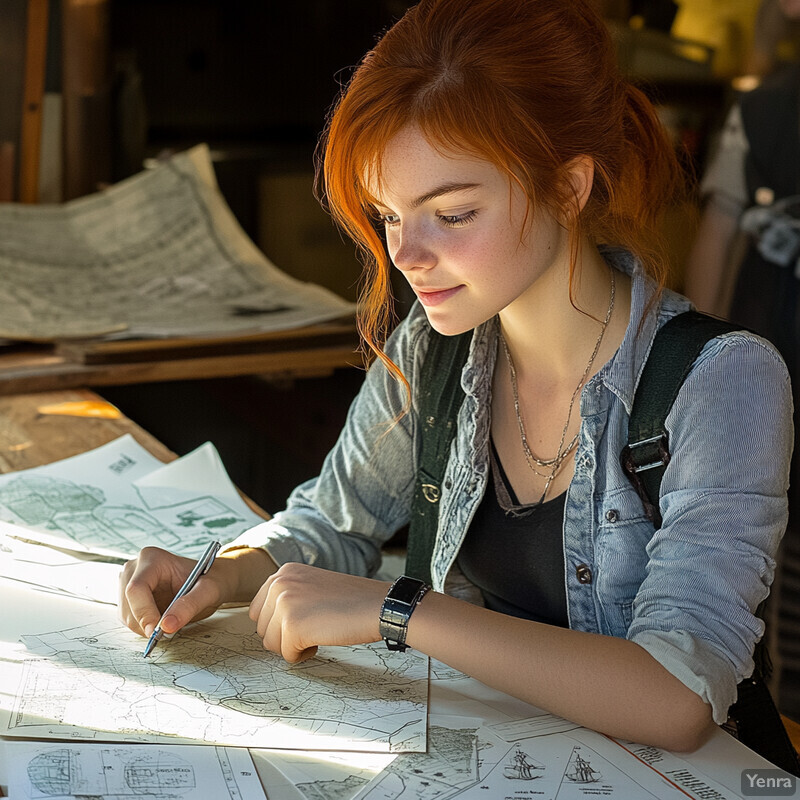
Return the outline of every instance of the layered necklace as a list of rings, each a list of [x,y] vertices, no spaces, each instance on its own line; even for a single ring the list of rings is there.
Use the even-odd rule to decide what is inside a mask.
[[[575,401],[587,379],[598,353],[614,308],[615,298],[615,279],[614,270],[611,270],[611,284],[609,305],[593,350],[580,379],[571,396],[566,419],[561,435],[557,453],[553,458],[541,459],[534,455],[530,448],[520,407],[516,369],[505,339],[501,334],[501,338],[510,375],[514,406],[523,450],[528,466],[536,475],[545,479],[545,486],[537,505],[544,502],[549,488],[567,456],[572,452],[578,441],[580,428],[570,442],[565,444]]]

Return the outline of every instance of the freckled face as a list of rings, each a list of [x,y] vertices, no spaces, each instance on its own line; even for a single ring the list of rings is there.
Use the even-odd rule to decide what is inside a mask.
[[[470,156],[436,150],[415,127],[407,127],[390,141],[382,158],[383,185],[371,187],[378,211],[384,221],[389,254],[395,266],[403,273],[425,309],[432,327],[444,335],[455,335],[479,325],[536,290],[535,285],[546,272],[567,263],[567,235],[549,214],[531,209],[523,234],[528,197],[490,162]]]

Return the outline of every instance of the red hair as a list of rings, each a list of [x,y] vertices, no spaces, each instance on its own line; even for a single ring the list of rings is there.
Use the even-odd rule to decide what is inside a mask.
[[[546,207],[560,218],[571,218],[572,275],[582,234],[595,243],[625,246],[641,259],[649,273],[663,286],[666,269],[654,246],[657,219],[678,190],[680,169],[672,146],[648,99],[619,75],[615,50],[602,18],[582,0],[423,0],[390,29],[360,64],[331,112],[318,152],[318,192],[334,219],[356,243],[365,262],[359,320],[363,340],[399,379],[403,377],[381,349],[393,320],[389,274],[391,267],[382,237],[378,234],[366,182],[369,174],[380,176],[380,159],[389,140],[408,124],[417,125],[433,145],[485,158],[524,188],[533,207]],[[568,213],[574,199],[566,175],[572,158],[590,157],[596,174],[590,197],[580,214]]]

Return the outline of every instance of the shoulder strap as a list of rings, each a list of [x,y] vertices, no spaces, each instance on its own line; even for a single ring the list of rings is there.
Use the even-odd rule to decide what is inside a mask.
[[[419,375],[418,406],[420,438],[417,473],[409,529],[406,565],[406,574],[429,583],[431,579],[430,569],[438,523],[439,502],[442,492],[442,482],[451,444],[456,431],[457,416],[464,398],[461,382],[461,373],[468,354],[472,336],[472,331],[451,338],[432,331],[429,348]]]
[[[668,438],[665,421],[684,381],[705,344],[712,338],[741,328],[735,324],[694,311],[687,311],[672,318],[660,328],[656,335],[636,390],[629,422],[628,442],[621,454],[622,466],[641,498],[647,515],[658,529],[661,524],[659,497],[661,480],[670,458]]]
[[[623,468],[642,499],[647,514],[657,529],[661,524],[659,501],[661,478],[670,459],[665,420],[684,381],[705,344],[711,339],[724,333],[741,330],[740,326],[693,311],[687,311],[671,319],[658,331],[637,387],[630,418],[628,442],[620,456]],[[755,669],[752,676],[737,685],[737,701],[729,708],[729,720],[736,738],[792,775],[800,775],[800,760],[789,739],[765,681],[770,671],[770,662],[765,641],[764,637],[756,643],[754,655]],[[763,602],[755,614],[762,617]]]

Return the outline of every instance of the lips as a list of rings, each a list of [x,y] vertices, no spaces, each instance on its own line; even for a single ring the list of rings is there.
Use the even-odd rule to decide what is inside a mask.
[[[462,284],[458,286],[446,289],[423,289],[412,287],[422,304],[427,307],[436,306],[453,296],[462,288]]]

